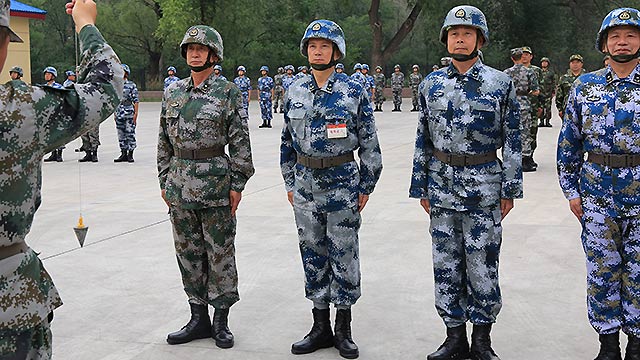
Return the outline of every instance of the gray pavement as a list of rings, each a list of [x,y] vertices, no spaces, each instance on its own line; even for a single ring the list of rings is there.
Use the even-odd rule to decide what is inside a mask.
[[[242,300],[231,309],[230,326],[237,339],[234,349],[220,350],[208,339],[172,346],[165,343],[166,333],[179,329],[188,319],[188,306],[181,285],[166,208],[159,195],[155,164],[159,103],[141,103],[137,135],[138,141],[134,164],[116,164],[111,160],[119,155],[113,119],[107,120],[101,127],[100,163],[78,165],[74,151],[80,141],[69,144],[64,153],[65,163],[45,163],[43,169],[43,201],[27,241],[39,253],[62,295],[64,305],[56,311],[52,327],[54,336],[54,358],[67,360],[186,359],[339,359],[336,349],[325,349],[306,356],[291,356],[289,346],[307,333],[311,324],[311,303],[304,298],[303,275],[291,207],[287,202],[278,164],[282,114],[274,114],[274,129],[261,129],[258,103],[253,101],[250,110],[250,126],[256,174],[249,182],[238,212],[237,256]],[[500,272],[504,305],[493,332],[494,347],[503,359],[592,359],[597,351],[597,337],[587,322],[585,300],[585,266],[579,238],[579,224],[572,216],[558,186],[554,162],[559,119],[555,116],[552,127],[539,129],[538,172],[525,174],[525,194],[505,220]],[[417,115],[409,112],[411,99],[405,99],[402,113],[390,113],[391,104],[387,101],[385,112],[376,114],[384,162],[383,175],[363,214],[361,252],[363,296],[353,310],[353,335],[361,351],[361,359],[422,359],[442,342],[445,329],[435,310],[428,219],[416,200],[407,198]],[[89,231],[84,249],[79,248],[72,230],[78,219],[80,204]],[[79,190],[79,178],[82,182],[82,203]]]

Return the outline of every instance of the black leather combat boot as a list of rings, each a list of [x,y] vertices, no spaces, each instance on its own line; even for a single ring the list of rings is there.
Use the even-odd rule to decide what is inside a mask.
[[[58,162],[63,162],[63,160],[62,155],[63,151],[62,149],[58,149],[56,152],[56,157],[55,161]]]
[[[351,334],[351,309],[338,309],[336,312],[336,316],[334,332],[334,345],[336,349],[338,349],[341,356],[348,359],[353,359],[358,358],[359,354],[358,346],[353,342]]]
[[[91,162],[98,162],[97,151],[98,150],[94,150],[93,152],[92,150],[91,157]]]
[[[187,343],[193,340],[207,338],[211,338],[211,323],[208,312],[208,309],[206,305],[192,304],[190,302],[191,314],[191,318],[188,323],[179,330],[175,332],[168,334],[167,341],[170,344],[180,344]]]
[[[213,324],[211,328],[211,335],[215,341],[216,345],[221,348],[225,349],[233,347],[234,343],[234,337],[229,329],[228,324],[228,320],[229,308],[225,309],[215,309],[213,321]]]
[[[121,150],[121,155],[117,158],[113,160],[113,161],[117,163],[121,162],[125,162],[127,161],[127,157],[128,155],[126,150]]]
[[[619,332],[616,332],[612,334],[600,334],[599,337],[600,345],[600,349],[598,354],[595,360],[622,360],[621,352],[619,344]]]
[[[50,155],[50,156],[44,159],[44,162],[51,162],[56,161],[57,155],[57,150],[53,150]]]
[[[304,354],[311,353],[319,349],[333,347],[334,343],[333,334],[331,328],[330,317],[330,313],[329,309],[321,309],[313,308],[312,312],[313,314],[313,324],[309,333],[301,340],[291,345],[291,354]]]
[[[466,326],[465,324],[455,327],[447,328],[447,336],[443,344],[434,353],[427,355],[427,360],[461,360],[470,358],[469,344],[466,331]]]
[[[133,157],[133,154],[134,150],[129,150],[127,153],[127,157],[126,161],[130,163],[133,163],[135,161]]]
[[[625,353],[625,360],[640,360],[640,338],[636,337],[632,335],[629,335]]]
[[[86,151],[86,155],[82,158],[77,161],[81,162],[88,162],[92,161],[92,151],[88,150]]]
[[[475,323],[473,326],[472,338],[471,351],[471,360],[500,360],[500,359],[491,347],[490,331],[491,331],[492,324],[477,325]]]

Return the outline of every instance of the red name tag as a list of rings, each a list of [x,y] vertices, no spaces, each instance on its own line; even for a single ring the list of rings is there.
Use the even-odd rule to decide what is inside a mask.
[[[347,128],[346,123],[342,123],[340,124],[328,124],[327,127],[327,136],[329,139],[346,138],[347,136]]]

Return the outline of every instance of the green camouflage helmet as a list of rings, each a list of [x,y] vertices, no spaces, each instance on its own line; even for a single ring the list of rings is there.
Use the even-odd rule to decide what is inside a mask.
[[[15,72],[16,73],[21,77],[23,77],[23,69],[21,67],[17,66],[13,66],[9,71],[9,73]]]
[[[221,36],[214,28],[204,25],[197,25],[189,28],[186,33],[180,45],[182,57],[186,59],[187,44],[200,44],[208,47],[216,54],[219,59],[218,63],[223,61],[223,41]]]
[[[569,60],[570,62],[574,60],[579,60],[577,61],[583,62],[583,57],[581,55],[577,54],[572,54],[574,55],[571,55]]]
[[[550,63],[550,59],[547,57],[542,57],[542,59],[540,61],[541,63],[545,61],[549,63]]]

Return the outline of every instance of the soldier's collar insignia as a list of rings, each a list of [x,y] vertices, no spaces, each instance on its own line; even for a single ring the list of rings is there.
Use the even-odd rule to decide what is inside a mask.
[[[174,103],[173,101],[170,105],[170,106],[175,108],[179,107],[180,103],[179,105],[179,102],[175,101]]]
[[[464,9],[460,9],[455,13],[455,17],[458,18],[464,18],[466,17],[466,13]]]
[[[317,31],[321,29],[321,27],[320,23],[317,23],[313,25],[312,29],[313,31]]]
[[[198,30],[199,29],[195,28],[191,30],[190,29],[189,34],[190,36],[194,36],[198,35]]]
[[[591,102],[597,102],[601,100],[601,97],[597,95],[591,95],[586,98],[586,101]]]
[[[304,104],[300,102],[296,102],[292,104],[293,108],[301,108],[305,105]]]
[[[445,95],[443,94],[445,94],[443,90],[436,90],[433,94],[434,97],[441,97]]]
[[[606,76],[606,81],[609,82],[613,81],[613,76],[611,72],[608,72]]]
[[[621,20],[629,20],[631,16],[631,15],[628,11],[624,10],[626,11],[621,12],[618,17]]]

